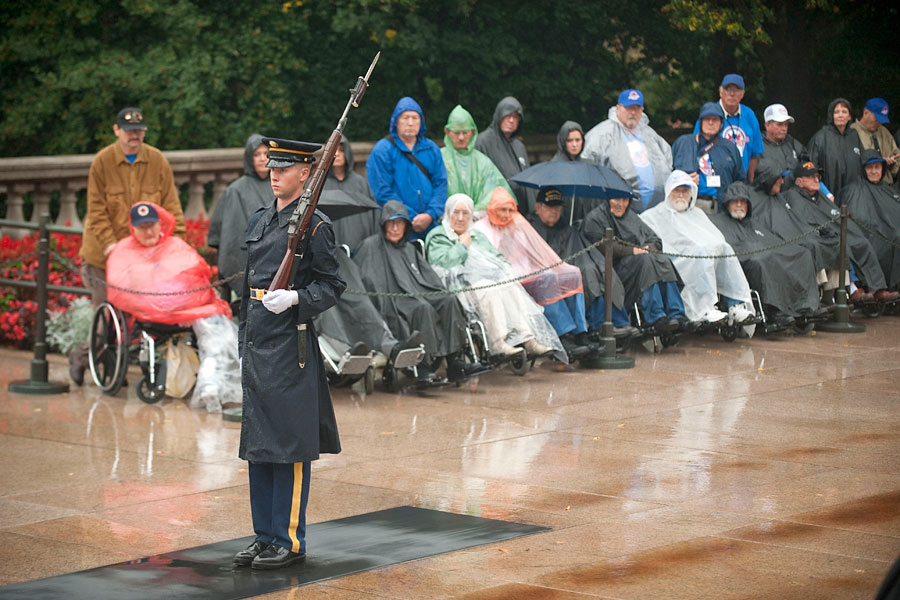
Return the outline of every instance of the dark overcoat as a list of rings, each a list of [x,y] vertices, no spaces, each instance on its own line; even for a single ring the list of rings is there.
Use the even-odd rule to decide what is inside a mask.
[[[295,257],[292,289],[299,291],[299,304],[277,315],[265,308],[261,301],[250,299],[250,288],[268,289],[287,248],[288,221],[298,200],[277,212],[274,199],[270,205],[251,216],[246,237],[248,255],[241,306],[239,341],[242,364],[243,410],[239,456],[245,460],[267,463],[294,463],[316,460],[320,453],[339,453],[341,448],[332,403],[312,318],[335,304],[346,286],[338,272],[333,231],[326,216],[317,211],[311,220],[307,236],[301,243],[302,256]],[[305,367],[298,366],[298,324],[307,323]]]

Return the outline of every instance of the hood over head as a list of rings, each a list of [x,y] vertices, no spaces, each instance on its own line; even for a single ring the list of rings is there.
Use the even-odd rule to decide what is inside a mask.
[[[406,242],[412,233],[412,223],[408,215],[407,207],[397,200],[390,200],[382,207],[381,212],[380,226],[383,234],[386,222],[396,219],[401,219],[405,220],[407,224],[405,232],[403,237],[397,245],[401,245]]]
[[[341,142],[341,147],[343,151],[345,157],[346,163],[346,170],[348,173],[354,171],[355,166],[355,162],[352,151],[350,140],[346,137],[342,137]]]
[[[883,180],[887,167],[886,161],[878,150],[872,149],[866,149],[862,151],[860,156],[862,181],[868,181],[865,170],[866,165],[873,162],[882,162],[882,175],[879,183]]]
[[[171,236],[175,226],[175,217],[167,210],[158,204],[150,202],[142,202],[139,204],[146,204],[153,207],[157,212],[161,233],[160,239],[157,243],[157,246],[164,239]],[[129,229],[132,236],[134,236],[135,232],[134,227],[129,218]]]
[[[500,129],[500,123],[504,117],[515,112],[520,115],[519,126],[513,133],[511,137],[515,137],[519,132],[524,122],[524,114],[521,103],[515,97],[507,96],[500,100],[496,106],[490,128],[495,129],[498,134],[503,135]]]
[[[826,119],[826,123],[830,125],[834,125],[833,116],[834,110],[837,104],[840,103],[846,105],[851,115],[851,123],[852,121],[852,106],[849,101],[844,98],[839,97],[831,101],[828,106],[827,111]],[[849,122],[848,125],[849,128]]]
[[[425,117],[422,109],[418,103],[412,98],[407,96],[400,99],[395,106],[394,110],[391,117],[389,130],[391,134],[396,135],[396,123],[400,115],[406,111],[414,111],[418,113],[421,119],[420,127],[416,140],[420,140],[424,135],[426,131]]]
[[[557,141],[558,155],[568,160],[572,160],[567,153],[565,142],[571,131],[576,130],[580,132],[583,140],[584,136],[584,131],[582,127],[579,123],[568,120],[564,122],[557,135]],[[574,159],[575,160],[580,160],[580,155]]]
[[[456,150],[453,145],[452,140],[445,133],[444,138],[444,145],[461,154],[468,155],[475,148],[475,144],[478,136],[478,130],[472,115],[464,108],[460,105],[456,105],[449,114],[447,122],[443,128],[456,132],[474,130],[474,134],[470,140],[466,150]]]
[[[668,208],[675,210],[671,203],[670,196],[673,189],[680,186],[689,186],[691,191],[691,195],[688,209],[693,208],[695,204],[698,194],[698,188],[689,175],[683,171],[679,170],[674,170],[668,177],[665,184],[665,203]]]
[[[730,214],[727,209],[727,203],[738,198],[742,198],[746,200],[748,205],[746,218],[750,218],[752,215],[754,196],[753,190],[750,185],[742,181],[738,181],[729,186],[726,192],[723,203],[723,207],[726,213]]]
[[[517,213],[518,210],[516,201],[510,193],[504,187],[497,187],[493,192],[488,206],[486,210],[490,223],[495,226],[501,228],[509,225],[512,220],[508,222],[503,222],[498,215],[498,209],[505,206],[513,209]]]
[[[252,176],[261,179],[256,172],[253,161],[253,154],[258,147],[264,145],[262,135],[258,133],[252,133],[248,138],[245,145],[244,156],[244,175]]]
[[[766,161],[760,161],[757,166],[753,183],[753,185],[767,195],[778,178],[783,176],[783,172],[776,166],[774,162]]]

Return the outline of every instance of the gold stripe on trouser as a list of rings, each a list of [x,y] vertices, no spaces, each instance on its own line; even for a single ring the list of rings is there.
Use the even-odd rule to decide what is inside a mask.
[[[300,542],[297,537],[296,531],[299,524],[302,497],[303,475],[303,462],[293,464],[294,474],[294,481],[290,515],[291,515],[288,533],[292,544],[291,551],[297,553],[300,551]]]

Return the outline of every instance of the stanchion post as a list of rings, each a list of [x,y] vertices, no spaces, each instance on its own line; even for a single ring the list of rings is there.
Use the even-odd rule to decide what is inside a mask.
[[[632,357],[616,355],[616,341],[613,333],[614,329],[612,321],[612,305],[613,292],[612,277],[614,272],[613,263],[613,228],[606,228],[601,248],[604,254],[605,260],[604,288],[605,316],[601,331],[601,341],[603,345],[603,355],[593,360],[591,365],[604,369],[625,369],[634,367],[634,361]]]
[[[847,260],[847,246],[846,242],[847,236],[848,204],[843,204],[840,209],[840,259],[839,286],[835,292],[835,307],[833,320],[816,326],[816,330],[835,333],[862,333],[866,330],[864,325],[850,322],[850,311],[848,303],[848,296],[846,288],[847,282],[845,278],[848,269]]]
[[[69,385],[65,383],[48,381],[48,373],[46,333],[46,318],[48,295],[47,289],[49,270],[49,233],[47,228],[50,220],[49,214],[45,212],[40,215],[39,228],[38,269],[36,295],[37,302],[36,329],[34,348],[34,356],[31,364],[30,379],[10,382],[7,389],[11,392],[29,394],[52,394],[65,393],[69,391]]]

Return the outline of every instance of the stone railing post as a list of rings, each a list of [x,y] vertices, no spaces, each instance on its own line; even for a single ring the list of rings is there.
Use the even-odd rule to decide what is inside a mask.
[[[7,199],[7,208],[6,219],[12,221],[18,221],[25,222],[23,209],[24,201],[24,195],[29,192],[34,190],[36,185],[27,183],[15,183],[9,187]],[[7,235],[12,239],[20,239],[24,237],[28,234],[27,230],[8,228],[3,228],[2,235]]]
[[[86,180],[78,179],[64,181],[63,187],[60,198],[60,209],[56,224],[61,226],[82,227],[83,225],[77,213],[77,191],[86,188],[87,184]]]
[[[32,197],[32,210],[29,222],[34,223],[38,223],[40,215],[50,212],[49,208],[51,192],[57,189],[58,185],[54,182],[46,182],[37,185]]]

